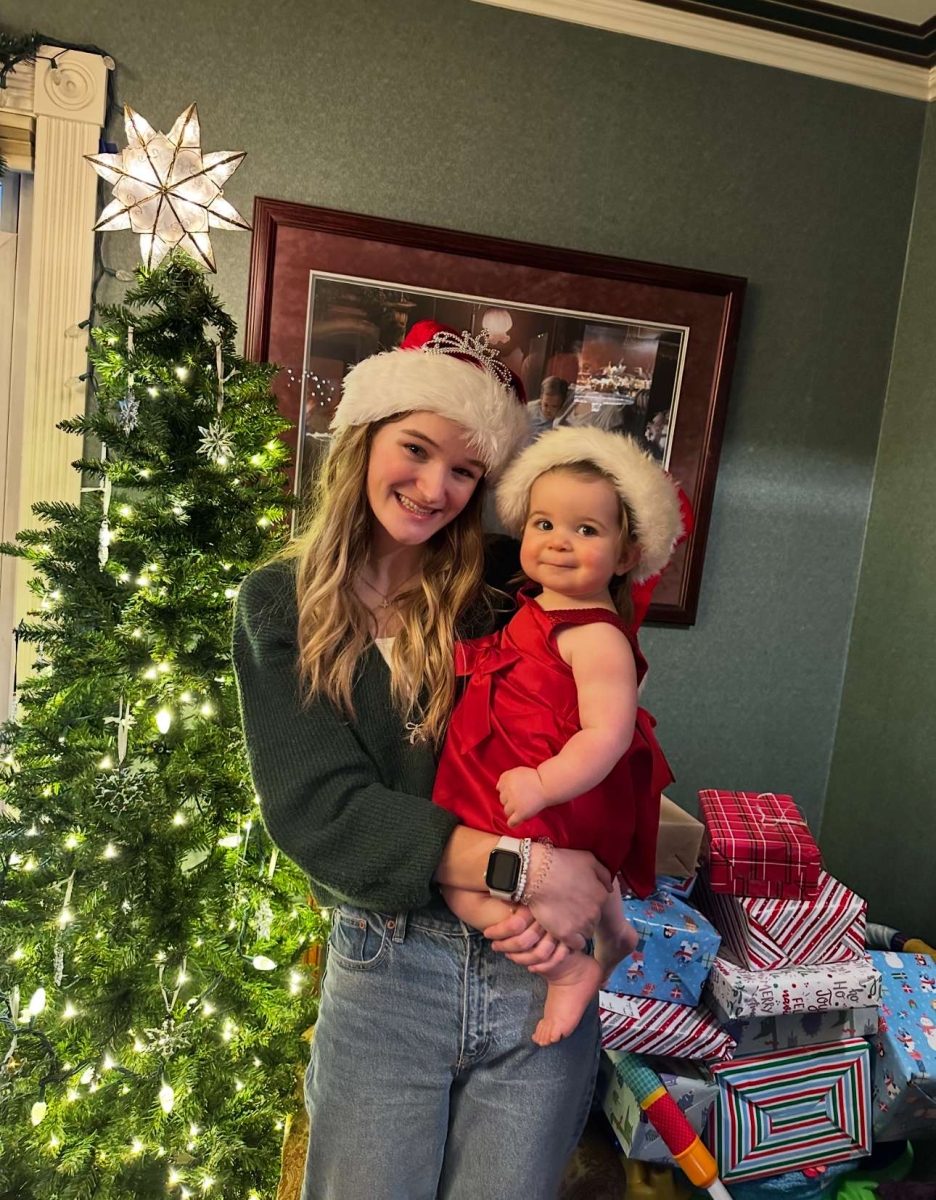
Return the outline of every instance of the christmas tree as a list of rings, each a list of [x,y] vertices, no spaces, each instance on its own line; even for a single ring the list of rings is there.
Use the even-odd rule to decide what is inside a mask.
[[[229,652],[230,611],[239,579],[270,556],[286,536],[285,449],[268,366],[250,363],[234,353],[235,328],[194,263],[177,252],[155,270],[139,269],[124,304],[104,309],[90,348],[95,396],[88,413],[61,425],[97,450],[75,463],[87,483],[82,504],[36,504],[43,528],[24,532],[1,551],[29,561],[38,608],[19,632],[35,651],[35,671],[20,687],[18,715],[0,733],[0,1195],[28,1200],[209,1196],[268,1199],[275,1192],[283,1123],[296,1104],[297,1072],[306,1054],[300,1036],[315,1016],[312,977],[303,959],[322,933],[322,917],[308,907],[303,878],[265,837],[247,769]]]

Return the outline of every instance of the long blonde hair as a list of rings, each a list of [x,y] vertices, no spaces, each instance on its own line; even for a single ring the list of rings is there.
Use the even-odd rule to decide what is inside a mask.
[[[298,560],[296,574],[300,675],[306,700],[323,695],[351,718],[354,714],[352,692],[363,658],[372,640],[372,616],[352,587],[358,571],[367,564],[372,541],[373,518],[365,491],[370,450],[374,434],[386,421],[345,428],[335,436],[315,486],[311,517],[301,536],[284,553]],[[454,647],[456,621],[467,608],[487,595],[482,581],[484,554],[481,518],[485,485],[482,478],[462,512],[427,542],[419,582],[398,596],[394,605],[402,625],[390,654],[391,698],[402,717],[415,732],[415,740],[441,741],[455,696]]]

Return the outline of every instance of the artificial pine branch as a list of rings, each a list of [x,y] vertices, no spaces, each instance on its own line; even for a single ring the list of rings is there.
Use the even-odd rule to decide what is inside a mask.
[[[273,370],[237,356],[233,323],[193,262],[175,254],[155,271],[140,270],[123,304],[104,309],[89,348],[98,387],[89,412],[62,424],[69,432],[104,443],[74,464],[99,483],[78,506],[56,501],[33,506],[41,524],[0,549],[30,562],[37,608],[18,632],[37,649],[39,669],[21,685],[17,718],[0,730],[0,1014],[0,1108],[0,1195],[30,1200],[123,1200],[191,1194],[273,1200],[282,1125],[295,1106],[294,1077],[316,1009],[302,953],[326,933],[323,917],[308,907],[301,874],[269,844],[260,821],[241,741],[229,642],[231,602],[242,576],[282,545],[288,511],[282,422],[270,387]],[[231,459],[222,465],[204,453],[201,431],[216,416],[230,433]],[[140,402],[134,419],[120,426],[120,408],[130,393]],[[216,361],[220,342],[226,379],[221,416]],[[121,763],[118,748],[121,729],[128,749]]]
[[[11,71],[22,62],[36,62],[36,52],[43,42],[39,34],[24,34],[17,37],[10,34],[5,34],[0,29],[0,90],[6,88],[6,78]],[[0,153],[0,180],[6,173],[6,160]]]
[[[23,35],[13,35],[0,31],[0,89],[6,88],[7,76],[21,63],[34,61],[39,47],[42,43],[41,37],[37,32]]]

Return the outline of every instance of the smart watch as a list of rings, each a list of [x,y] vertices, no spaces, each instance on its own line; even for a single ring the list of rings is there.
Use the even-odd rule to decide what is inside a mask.
[[[520,879],[523,859],[521,849],[522,844],[520,839],[505,836],[500,838],[496,847],[490,852],[485,877],[485,882],[491,895],[507,901],[513,901]]]

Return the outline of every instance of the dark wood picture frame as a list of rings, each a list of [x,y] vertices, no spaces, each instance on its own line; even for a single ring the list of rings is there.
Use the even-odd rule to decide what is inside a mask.
[[[258,197],[254,206],[245,353],[252,360],[275,362],[285,368],[273,383],[284,415],[298,426],[300,390],[292,384],[303,371],[310,273],[314,271],[397,282],[418,287],[519,303],[687,327],[689,331],[668,469],[687,492],[695,514],[695,532],[679,549],[657,589],[647,620],[656,624],[692,625],[696,616],[712,502],[746,283],[743,278],[459,232]]]

